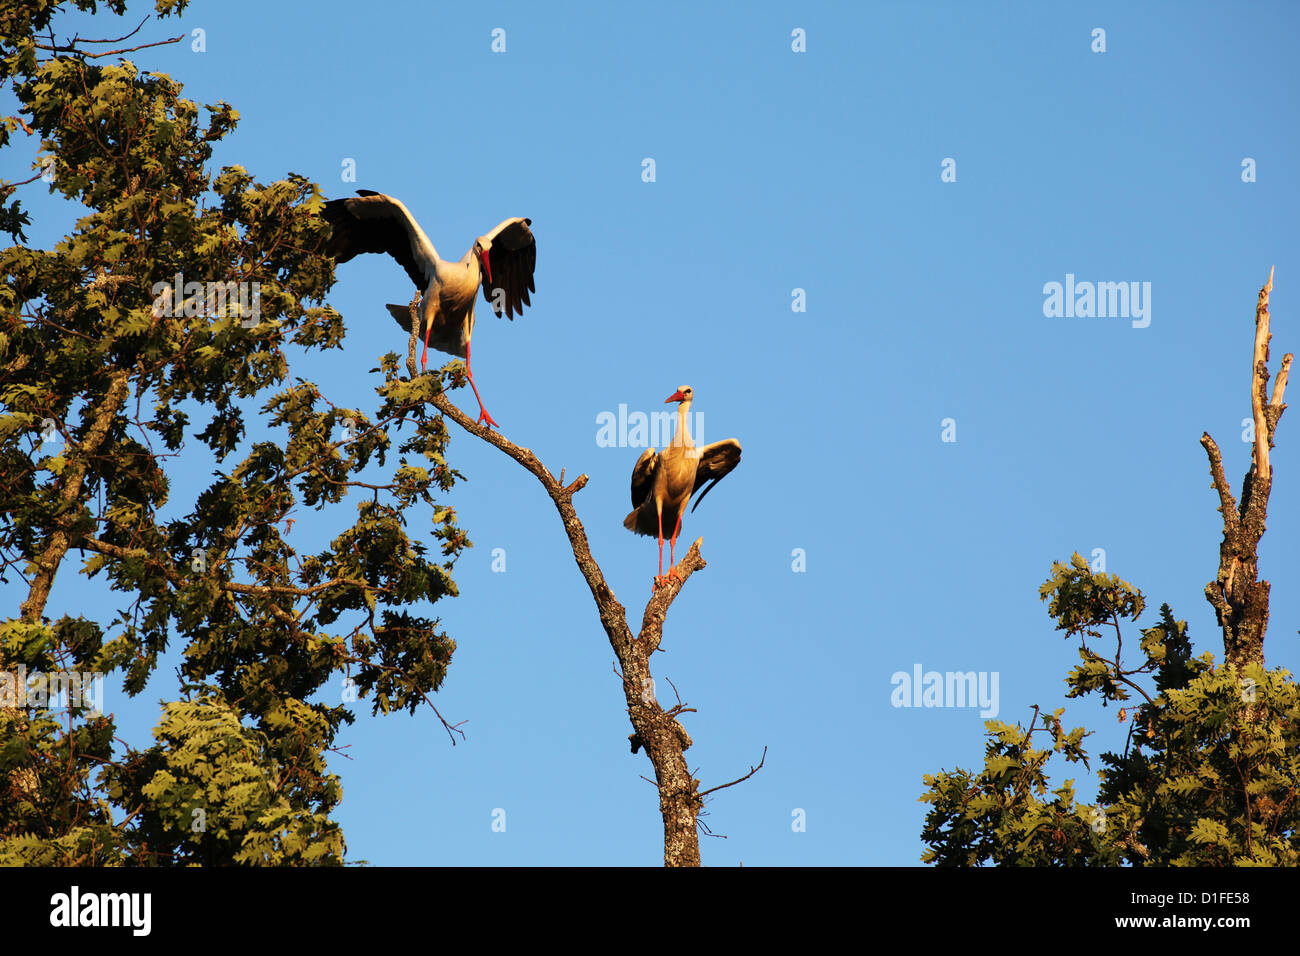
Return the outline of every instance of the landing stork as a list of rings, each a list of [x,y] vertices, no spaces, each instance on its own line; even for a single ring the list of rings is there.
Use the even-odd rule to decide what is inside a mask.
[[[479,289],[496,315],[511,318],[530,304],[529,293],[535,291],[536,241],[529,228],[532,220],[521,217],[507,219],[479,238],[457,263],[442,259],[407,208],[395,198],[368,190],[358,190],[359,198],[336,199],[326,202],[323,215],[332,231],[324,252],[341,264],[362,253],[386,253],[397,261],[422,293],[417,312],[424,341],[420,367],[426,368],[428,347],[465,359],[468,378],[480,407],[479,423],[498,426],[484,407],[473,379],[470,363],[470,347],[475,319],[475,302]],[[385,306],[402,329],[410,333],[410,306],[389,304]]]

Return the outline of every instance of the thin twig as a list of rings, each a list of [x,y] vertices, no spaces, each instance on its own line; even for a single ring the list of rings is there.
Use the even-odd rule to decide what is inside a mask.
[[[761,760],[757,766],[752,766],[747,774],[730,782],[710,789],[702,792],[699,796],[703,797],[718,790],[733,786],[750,778],[763,767],[768,747],[765,746]]]
[[[128,53],[154,47],[176,43],[185,38],[189,34],[181,34],[172,38],[125,48],[121,48],[100,53],[90,53],[77,49],[75,44],[66,46],[34,44],[35,48],[54,53],[71,53],[81,58],[92,59]],[[95,42],[93,41],[78,41],[82,42]]]

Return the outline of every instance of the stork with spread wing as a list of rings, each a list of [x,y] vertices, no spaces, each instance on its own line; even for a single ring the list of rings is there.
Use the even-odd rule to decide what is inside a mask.
[[[648,448],[639,458],[632,474],[631,497],[634,510],[625,518],[624,527],[637,534],[659,537],[659,573],[654,580],[656,589],[675,576],[675,544],[687,504],[696,492],[700,492],[692,511],[718,482],[739,464],[742,446],[733,438],[696,448],[689,433],[688,417],[694,393],[690,386],[681,386],[665,403],[679,402],[677,431],[669,447],[660,452]],[[662,556],[665,524],[670,528],[670,568],[667,576],[663,575]]]
[[[479,238],[457,263],[441,259],[425,233],[403,204],[395,198],[368,190],[358,190],[359,197],[327,201],[323,214],[332,231],[324,252],[341,264],[362,253],[385,253],[396,260],[423,294],[417,311],[425,347],[420,364],[426,368],[428,346],[464,359],[469,380],[480,405],[479,423],[498,425],[486,411],[474,383],[470,363],[470,346],[475,320],[475,303],[479,288],[496,315],[512,318],[530,304],[529,293],[535,291],[536,243],[527,217],[508,218]],[[403,330],[410,332],[409,306],[388,304],[387,309]]]

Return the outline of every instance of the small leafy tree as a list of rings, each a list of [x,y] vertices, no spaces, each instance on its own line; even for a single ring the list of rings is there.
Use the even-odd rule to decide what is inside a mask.
[[[322,301],[332,281],[317,188],[298,175],[265,185],[237,165],[209,172],[213,144],[230,134],[239,116],[227,103],[199,106],[169,77],[101,59],[120,50],[53,39],[54,2],[0,0],[0,75],[22,107],[0,125],[0,148],[26,153],[37,173],[23,183],[0,183],[0,226],[19,242],[0,252],[0,577],[25,591],[18,613],[0,624],[0,864],[339,864],[345,853],[343,834],[331,817],[342,789],[324,761],[342,723],[353,719],[340,691],[345,686],[380,710],[416,709],[443,680],[455,642],[410,606],[457,593],[449,570],[466,541],[452,510],[434,501],[459,477],[446,461],[447,429],[426,407],[444,377],[399,380],[396,355],[382,357],[375,409],[339,407],[313,382],[290,376],[291,358],[343,344],[343,319]],[[74,705],[65,724],[23,705],[27,674],[108,674],[130,694],[140,694],[168,648],[182,651],[177,697],[166,704],[152,744],[117,742],[114,719]],[[49,250],[27,247],[19,190],[44,186],[84,207],[73,231]],[[124,595],[120,611],[89,607],[52,613],[56,582],[80,571]],[[190,503],[173,500],[173,464],[212,462],[213,480]],[[294,543],[294,519],[334,531],[327,547],[310,554]],[[441,552],[436,561],[407,532],[412,519],[427,521]],[[252,412],[273,437],[248,441],[244,416]],[[158,0],[163,17],[183,10],[185,0]]]
[[[960,769],[925,776],[924,861],[945,867],[993,864],[1095,866],[1128,865],[1228,866],[1233,865],[1300,865],[1300,687],[1287,671],[1264,667],[1263,642],[1268,620],[1268,582],[1257,580],[1257,546],[1263,532],[1272,477],[1269,458],[1292,358],[1285,355],[1269,398],[1268,352],[1271,275],[1258,300],[1251,395],[1256,428],[1252,462],[1238,507],[1224,476],[1219,449],[1207,433],[1202,437],[1225,525],[1219,573],[1205,590],[1223,631],[1226,659],[1217,666],[1211,653],[1193,658],[1186,625],[1162,604],[1159,623],[1138,630],[1138,664],[1131,666],[1124,661],[1125,628],[1134,628],[1146,604],[1141,592],[1116,576],[1095,572],[1076,552],[1068,564],[1055,563],[1040,591],[1059,630],[1079,644],[1080,663],[1067,676],[1070,698],[1098,693],[1104,701],[1122,704],[1119,715],[1128,728],[1123,751],[1102,753],[1097,803],[1080,803],[1072,778],[1053,788],[1044,769],[1054,753],[1091,771],[1085,728],[1063,728],[1063,707],[1045,715],[1036,705],[1028,727],[988,720],[984,767],[979,773]]]

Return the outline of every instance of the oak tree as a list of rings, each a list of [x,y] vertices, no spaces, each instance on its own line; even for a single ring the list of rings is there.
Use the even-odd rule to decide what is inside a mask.
[[[317,187],[298,175],[267,183],[237,165],[211,169],[212,148],[234,130],[239,116],[230,104],[197,105],[170,76],[142,71],[120,55],[167,41],[125,31],[115,40],[57,39],[53,26],[58,3],[2,0],[0,76],[21,107],[0,126],[0,149],[31,164],[31,178],[0,185],[0,226],[16,241],[0,254],[0,576],[23,597],[0,631],[0,813],[0,864],[341,863],[346,843],[332,814],[342,790],[325,761],[355,696],[380,711],[423,708],[444,677],[455,644],[434,619],[412,609],[457,593],[450,568],[468,542],[444,496],[459,476],[446,460],[447,429],[427,403],[443,374],[402,381],[392,353],[378,362],[374,402],[367,408],[342,407],[319,384],[290,374],[306,355],[344,344],[343,318],[324,301],[333,277]],[[75,693],[62,711],[40,706],[58,675],[100,674],[131,696],[141,693],[169,650],[179,656],[178,678],[151,741],[119,741],[113,716],[95,713]],[[47,189],[74,204],[77,222],[51,249],[28,244],[24,191]],[[105,584],[121,601],[76,606],[58,586],[80,574]],[[210,467],[212,479],[193,497],[173,494],[180,466],[190,476]],[[325,531],[329,544],[312,551],[295,543],[294,521]],[[162,18],[181,12],[185,0],[158,0]],[[75,0],[78,9],[95,12],[95,0]]]

